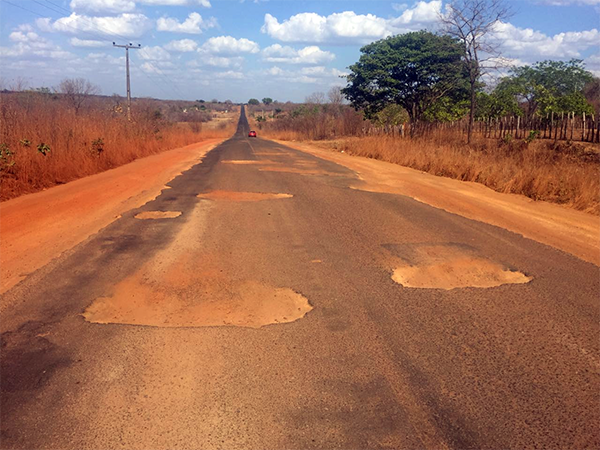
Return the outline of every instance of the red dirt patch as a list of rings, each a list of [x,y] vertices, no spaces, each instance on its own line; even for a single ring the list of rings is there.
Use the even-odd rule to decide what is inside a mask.
[[[247,192],[225,191],[216,190],[206,193],[198,194],[197,197],[199,198],[222,201],[241,202],[250,202],[266,200],[289,198],[294,196],[290,194],[278,193],[263,193]]]
[[[263,165],[280,164],[278,163],[273,161],[267,160],[222,160],[221,163],[227,164],[248,165]]]
[[[179,217],[182,213],[179,211],[145,211],[133,216],[137,219],[147,220],[150,219],[163,219],[174,218]]]
[[[139,159],[129,164],[39,192],[0,203],[0,213],[2,220],[0,231],[0,251],[2,258],[0,269],[0,293],[5,292],[31,273],[117,219],[122,213],[141,206],[159,195],[165,184],[183,171],[200,161],[203,156],[224,139],[209,139],[199,143]]]

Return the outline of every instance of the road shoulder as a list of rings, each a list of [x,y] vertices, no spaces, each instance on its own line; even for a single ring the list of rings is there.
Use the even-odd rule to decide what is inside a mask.
[[[330,151],[307,143],[273,140],[278,143],[336,163],[357,172],[362,181],[356,184],[353,188],[368,191],[404,195],[426,204],[464,217],[504,228],[528,238],[553,247],[600,266],[600,217],[547,202],[537,202],[521,195],[499,193],[480,184],[439,177],[409,168],[382,161]]]
[[[0,293],[4,293],[30,274],[108,225],[125,212],[141,206],[157,197],[170,181],[184,171],[201,161],[202,157],[225,139],[207,139],[198,143],[139,159],[123,166],[77,180],[39,192],[12,199],[0,204],[0,251],[1,255],[0,276]]]

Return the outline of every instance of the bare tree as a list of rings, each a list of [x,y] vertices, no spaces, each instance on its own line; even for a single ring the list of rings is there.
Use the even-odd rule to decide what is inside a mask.
[[[60,93],[64,95],[64,96],[75,110],[77,114],[81,107],[86,100],[88,100],[91,95],[95,95],[100,93],[99,87],[82,78],[69,79],[67,78],[62,80],[56,89]]]
[[[439,15],[443,30],[446,34],[459,40],[463,45],[464,51],[463,58],[469,75],[470,91],[470,106],[467,142],[471,142],[476,102],[476,93],[479,80],[486,70],[498,66],[501,61],[498,45],[493,39],[494,28],[500,22],[505,21],[513,15],[510,8],[504,4],[504,0],[453,0],[446,7],[446,12]]]
[[[306,97],[305,102],[306,103],[319,105],[325,103],[325,94],[322,92],[316,92]]]
[[[8,88],[10,91],[17,92],[21,92],[27,90],[30,86],[28,81],[24,78],[20,76],[11,81]]]
[[[329,90],[327,95],[328,95],[329,102],[333,105],[342,105],[345,99],[340,86],[334,86]]]

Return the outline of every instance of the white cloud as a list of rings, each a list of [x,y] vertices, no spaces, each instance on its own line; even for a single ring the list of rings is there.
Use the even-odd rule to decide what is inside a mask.
[[[266,14],[261,31],[273,38],[286,42],[320,42],[352,44],[369,42],[392,35],[431,26],[437,21],[438,15],[441,10],[441,0],[433,0],[431,1],[419,1],[411,8],[405,10],[399,17],[387,19],[371,14],[357,14],[352,11],[347,11],[324,16],[314,13],[302,13],[294,15],[280,23],[272,14]]]
[[[308,46],[298,50],[296,50],[288,46],[282,46],[279,44],[273,44],[263,50],[263,59],[266,61],[276,63],[301,64],[309,65],[314,64],[320,64],[334,60],[336,55],[328,51],[323,51],[317,46]]]
[[[244,57],[226,57],[218,56],[206,55],[201,57],[198,60],[192,61],[188,64],[191,67],[208,66],[222,68],[235,68],[240,69],[244,61]]]
[[[211,4],[209,0],[138,0],[138,2],[142,4],[153,5],[176,6],[199,6],[207,8],[211,8]]]
[[[9,34],[9,40],[15,44],[11,47],[0,47],[0,56],[8,58],[14,57],[23,58],[38,58],[61,59],[67,59],[74,58],[73,54],[67,51],[64,51],[61,47],[54,44],[32,31],[15,31]]]
[[[25,32],[21,31],[15,31],[9,34],[9,38],[11,41],[19,43],[26,43],[32,47],[39,48],[50,48],[51,44],[45,39],[40,36],[36,33],[32,31]]]
[[[181,40],[174,40],[165,45],[164,48],[171,51],[182,52],[192,52],[196,50],[198,46],[196,42],[190,39],[183,39]]]
[[[191,34],[201,34],[202,30],[217,27],[217,22],[215,18],[210,18],[207,20],[203,19],[201,15],[196,12],[192,12],[185,21],[180,23],[177,19],[165,17],[157,19],[157,30],[162,31]]]
[[[149,47],[141,48],[138,52],[141,59],[153,61],[163,61],[168,60],[172,57],[169,52],[163,48],[159,46],[151,46]]]
[[[77,34],[83,32],[98,34],[98,29],[102,30],[109,35],[121,35],[129,37],[138,37],[142,35],[152,27],[152,21],[143,14],[138,14],[124,13],[117,16],[96,17],[81,15],[73,13],[69,16],[61,18],[53,22],[48,18],[41,18],[36,20],[36,24],[42,31],[51,32],[61,32],[73,34]]]
[[[75,47],[105,47],[109,45],[109,42],[104,41],[92,40],[88,40],[80,39],[76,37],[69,39],[70,44]]]
[[[595,76],[600,77],[600,53],[597,53],[590,56],[584,60],[585,66],[586,64],[586,69],[592,72]]]
[[[100,13],[116,14],[135,11],[136,3],[141,4],[159,6],[199,6],[207,8],[211,7],[210,0],[71,0],[70,6],[73,11],[93,14]]]
[[[407,9],[409,5],[405,3],[392,3],[392,8],[396,11],[400,12],[405,10]]]
[[[171,63],[167,62],[167,63],[158,64],[155,62],[144,62],[140,67],[144,72],[149,73],[156,73],[162,75],[166,73],[172,73],[175,66]]]
[[[348,72],[341,71],[335,68],[329,69],[325,67],[321,66],[315,67],[309,67],[303,68],[300,72],[301,74],[306,75],[313,77],[324,78],[339,78],[340,76],[344,76],[348,75]]]
[[[421,1],[417,2],[412,8],[405,9],[401,16],[396,19],[391,20],[390,22],[393,26],[415,24],[430,24],[438,21],[439,14],[441,10],[442,4],[441,0],[435,0],[429,2]]]
[[[263,71],[263,75],[279,80],[284,80],[285,82],[309,84],[330,85],[334,85],[339,84],[339,77],[347,75],[347,73],[334,68],[330,69],[323,66],[311,67],[307,67],[303,68],[299,71],[284,70],[276,66],[270,68]]]
[[[101,12],[112,13],[121,13],[134,11],[136,6],[135,1],[131,0],[71,0],[70,6],[73,11],[78,11],[90,13],[97,13]]]
[[[276,66],[273,66],[265,71],[265,72],[267,75],[276,76],[280,76],[284,74],[284,71],[280,68]]]
[[[259,46],[256,42],[243,38],[239,39],[229,36],[221,36],[217,37],[213,37],[207,40],[198,50],[199,52],[225,56],[232,55],[238,55],[244,53],[257,53],[261,50]]]
[[[219,78],[236,79],[241,79],[245,78],[244,74],[242,72],[230,70],[223,72],[219,72],[215,74],[217,79]]]
[[[565,32],[550,36],[538,31],[528,28],[520,28],[508,23],[499,22],[495,27],[494,38],[499,44],[505,56],[531,62],[544,59],[555,58],[567,58],[580,57],[582,51],[598,45],[600,41],[600,32],[596,29],[584,31]]]
[[[106,65],[121,65],[125,63],[125,57],[123,56],[118,57],[106,53],[100,52],[96,52],[94,53],[90,53],[86,56],[86,60],[90,61],[92,63]]]
[[[16,29],[20,31],[24,31],[26,32],[30,31],[34,31],[33,27],[29,24],[20,24]]]

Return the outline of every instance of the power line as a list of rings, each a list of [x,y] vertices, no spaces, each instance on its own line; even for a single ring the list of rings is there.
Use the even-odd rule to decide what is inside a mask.
[[[97,24],[83,16],[78,16],[94,28],[112,39],[118,37],[128,42],[129,38],[114,32],[110,32],[98,26]],[[147,61],[147,62],[161,77],[165,83],[171,87],[176,95],[183,97],[186,97],[179,90],[175,84],[171,84],[158,67],[154,66],[153,62]],[[55,12],[61,13],[62,12],[71,14],[71,11],[59,5],[48,0],[45,1],[56,7],[61,11],[59,11],[39,2],[38,0],[31,0]],[[153,80],[150,75],[145,72],[143,68],[140,69],[149,79]],[[144,55],[147,53],[143,53]]]
[[[157,74],[161,76],[164,82],[172,88],[176,96],[185,97],[174,84],[171,84],[161,71],[149,61],[146,62],[155,70]],[[83,17],[80,18],[89,23],[96,30],[106,36],[113,38],[115,36],[120,37],[128,41],[129,39],[118,34],[111,34],[102,29],[92,22]],[[92,33],[86,30],[82,30],[65,23],[61,23],[61,25],[68,27],[78,32],[92,37],[96,39],[100,38],[102,40],[106,38],[96,33]],[[1,1],[12,6],[28,12],[41,18],[45,18],[47,17],[37,12],[6,0],[0,0]],[[140,67],[140,71],[157,87],[166,94],[167,98],[170,96],[144,69]],[[35,0],[31,0],[36,3],[60,14],[63,13]],[[51,2],[48,2],[66,12],[70,13],[72,12]]]
[[[167,84],[172,87],[175,93],[182,98],[186,97],[179,89],[176,84],[170,82],[162,71],[148,59],[148,55],[143,48],[140,53],[141,55],[145,55],[146,63],[150,65],[154,70],[165,82]],[[91,26],[102,32],[108,36],[114,38],[115,36],[127,41],[130,39],[117,33],[112,32],[112,34],[109,33],[90,20],[82,16],[79,17],[92,25]],[[71,13],[71,11],[49,0],[45,0],[46,2],[51,4],[63,11],[67,13]],[[37,0],[31,0],[54,11],[59,12],[41,3]],[[146,73],[143,68],[140,69],[149,77]]]
[[[130,81],[129,58],[129,49],[140,49],[141,45],[136,46],[129,44],[122,45],[118,45],[113,41],[113,47],[125,48],[126,54],[126,73],[127,95],[127,116],[129,121],[131,121],[131,96]]]

